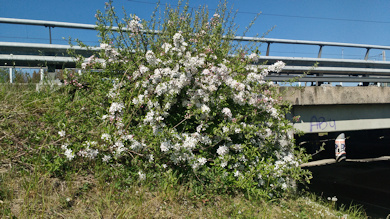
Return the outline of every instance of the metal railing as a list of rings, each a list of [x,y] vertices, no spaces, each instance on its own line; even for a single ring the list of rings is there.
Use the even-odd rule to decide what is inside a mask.
[[[267,47],[266,56],[269,56],[270,52],[270,48],[271,44],[289,44],[306,45],[310,45],[319,46],[318,56],[316,57],[321,58],[322,54],[323,47],[327,46],[338,47],[342,47],[361,48],[366,49],[364,59],[368,61],[369,53],[370,49],[390,50],[390,46],[386,46],[365,44],[358,44],[346,43],[332,42],[312,41],[302,40],[280,39],[267,38],[251,37],[247,37],[237,36],[232,39],[238,41],[251,41],[258,42],[267,43]],[[4,18],[0,17],[0,23],[14,24],[31,25],[49,27],[49,33],[51,28],[57,27],[64,28],[79,29],[94,30],[98,27],[97,25],[89,24],[74,23],[64,22],[50,21],[40,20],[22,19],[8,18]],[[151,30],[146,32],[155,34],[159,34],[159,31]],[[120,28],[115,26],[110,28],[115,31]],[[123,28],[126,31],[130,31],[130,29]],[[51,33],[50,35],[50,42],[51,40]]]
[[[236,36],[232,40],[239,41],[267,43],[266,56],[260,56],[260,62],[265,62],[272,63],[280,60],[286,62],[287,66],[280,74],[274,75],[269,75],[268,79],[279,81],[286,80],[301,75],[305,72],[309,72],[316,77],[308,77],[305,75],[297,80],[300,81],[344,81],[383,82],[390,82],[390,62],[386,61],[374,61],[368,60],[370,50],[375,49],[384,50],[390,50],[390,46],[329,42],[299,40],[247,37]],[[76,61],[66,55],[67,49],[72,49],[79,53],[84,53],[84,55],[89,55],[93,52],[100,49],[99,47],[93,47],[89,50],[81,47],[64,45],[21,43],[16,43],[0,42],[0,53],[3,52],[0,56],[0,60],[35,60],[36,62],[55,63],[73,63]],[[270,56],[271,44],[289,44],[319,46],[317,58]],[[56,27],[65,28],[95,30],[98,25],[50,21],[7,18],[0,18],[0,23],[30,25],[49,27],[50,41],[51,44],[51,28]],[[335,59],[321,58],[324,47],[345,47],[365,49],[364,60],[350,59]],[[5,50],[19,52],[22,54],[3,54]],[[31,54],[27,55],[23,54],[29,51],[38,51],[42,54]],[[148,33],[158,34],[158,31],[144,31]],[[55,56],[49,56],[44,53],[51,53],[55,52]],[[114,30],[118,30],[118,27],[110,27]],[[313,68],[313,67],[317,62],[319,67]],[[130,31],[127,28],[123,31]]]
[[[2,69],[6,69],[4,73],[8,72],[8,82],[10,83],[14,83],[14,77],[16,69],[35,69],[39,70],[39,73],[40,81],[42,81],[44,80],[45,70],[46,72],[48,68],[46,67],[35,67],[17,66],[0,66],[0,70]]]
[[[314,41],[298,40],[282,39],[262,38],[246,37],[242,37],[238,36],[233,39],[239,41],[251,41],[267,43],[267,49],[266,56],[269,56],[270,50],[270,45],[274,43],[285,44],[313,45],[318,46],[319,46],[318,58],[321,58],[322,54],[323,47],[327,46],[338,47],[342,47],[361,48],[366,49],[366,54],[365,52],[364,60],[368,60],[370,50],[373,49],[390,50],[390,46],[373,45],[365,44],[356,44],[346,43],[330,42]]]

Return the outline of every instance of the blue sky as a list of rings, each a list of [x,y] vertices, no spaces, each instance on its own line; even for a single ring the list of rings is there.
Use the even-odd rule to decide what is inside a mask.
[[[228,4],[238,11],[236,22],[241,27],[246,27],[258,11],[262,13],[247,36],[255,36],[257,32],[261,35],[274,27],[274,28],[266,37],[272,38],[304,40],[338,42],[383,45],[390,45],[390,1],[383,0],[264,0],[229,0]],[[96,10],[104,8],[105,0],[36,0],[32,1],[22,0],[0,0],[0,17],[57,21],[92,24],[96,23],[95,16]],[[0,24],[0,41],[11,42],[49,43],[48,28],[21,25]],[[115,0],[114,5],[120,12],[123,5],[128,13],[136,14],[143,19],[149,19],[154,8],[154,4],[158,0]],[[52,32],[54,44],[66,44],[65,38],[71,37],[80,39],[88,44],[96,44],[97,40],[95,31],[54,28]],[[318,50],[316,46],[271,45],[271,55],[286,56],[299,56],[316,57]],[[323,57],[336,58],[352,58],[363,59],[365,51],[361,49],[335,48],[327,48],[323,49]],[[190,0],[190,7],[196,7],[207,4],[213,14],[213,9],[217,7],[218,1]],[[381,60],[381,51],[370,51],[371,59]],[[161,0],[161,5],[170,4],[175,5],[178,1],[172,0]],[[264,44],[262,51],[266,48]]]

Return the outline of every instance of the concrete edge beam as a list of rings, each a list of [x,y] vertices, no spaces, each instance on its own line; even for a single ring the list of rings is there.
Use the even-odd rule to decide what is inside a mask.
[[[279,92],[282,96],[283,100],[287,101],[293,105],[323,105],[346,104],[385,104],[390,103],[390,87],[380,87],[372,86],[362,87],[364,86],[356,87],[341,87],[319,86],[312,86],[310,87],[279,87]]]

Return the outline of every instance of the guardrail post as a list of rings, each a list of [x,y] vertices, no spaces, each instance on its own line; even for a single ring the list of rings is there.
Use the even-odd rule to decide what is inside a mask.
[[[52,39],[51,30],[52,26],[46,25],[44,26],[49,28],[49,34],[50,44],[52,44]],[[53,27],[54,29],[54,26]]]
[[[382,54],[383,61],[386,61],[386,57],[385,50],[384,51],[383,49]],[[388,83],[383,83],[381,84],[383,87],[387,87],[388,85]]]
[[[268,42],[267,45],[268,43],[267,47],[266,56],[269,56],[270,48],[270,44],[272,44]]]
[[[9,68],[9,73],[10,83],[13,83],[13,68],[11,68],[13,67]]]
[[[323,45],[320,45],[319,53],[318,54],[318,58],[321,58]]]
[[[40,70],[40,82],[43,82],[44,78],[44,71],[42,67]]]
[[[364,82],[363,81],[362,86],[369,86],[369,83],[371,82]],[[366,74],[361,77],[365,78],[363,77],[368,77],[368,75],[367,76]]]
[[[363,59],[368,60],[369,52],[370,48],[367,48],[366,55],[365,53],[365,58]]]

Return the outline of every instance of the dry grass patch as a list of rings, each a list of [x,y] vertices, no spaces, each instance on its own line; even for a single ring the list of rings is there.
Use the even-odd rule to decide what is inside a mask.
[[[18,218],[344,218],[366,218],[362,211],[337,211],[332,205],[307,197],[291,197],[275,202],[267,202],[260,200],[249,200],[242,195],[233,197],[225,196],[217,196],[191,197],[188,190],[181,188],[173,188],[164,191],[156,187],[136,184],[127,188],[116,188],[113,184],[101,183],[91,175],[85,175],[73,174],[65,179],[53,178],[38,171],[29,173],[21,171],[15,165],[11,170],[1,173],[1,205],[0,212],[1,218],[10,218],[14,216]]]

